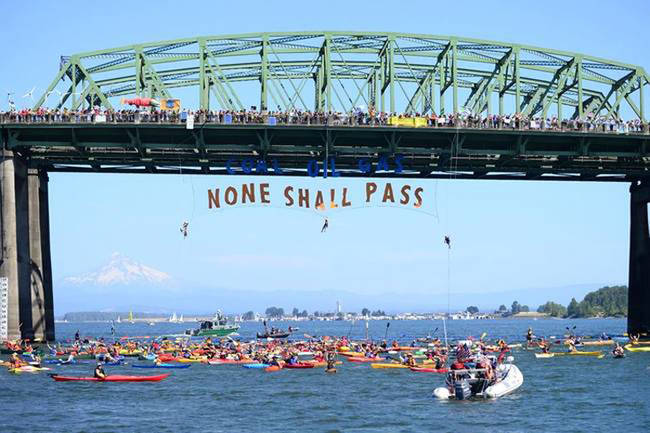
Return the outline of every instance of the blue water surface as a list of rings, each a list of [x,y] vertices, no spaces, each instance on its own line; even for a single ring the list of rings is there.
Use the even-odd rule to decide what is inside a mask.
[[[535,358],[531,351],[515,351],[513,355],[524,376],[524,384],[517,392],[497,400],[462,402],[433,400],[431,391],[444,383],[444,376],[391,369],[373,370],[368,365],[343,363],[336,374],[325,374],[323,369],[288,370],[272,373],[230,365],[218,366],[195,364],[189,369],[171,371],[171,377],[158,383],[56,383],[43,373],[12,375],[3,368],[0,372],[0,432],[130,432],[139,433],[192,431],[197,432],[400,432],[426,431],[459,432],[588,432],[609,431],[620,425],[625,432],[648,431],[650,390],[650,353],[628,353],[625,359],[582,357]],[[583,335],[623,334],[626,324],[624,319],[558,320],[512,319],[508,320],[460,321],[446,322],[449,339],[476,337],[487,331],[487,339],[505,338],[509,341],[522,341],[528,325],[533,327],[536,335],[562,336],[568,327]],[[373,339],[397,339],[403,342],[435,332],[436,336],[443,336],[442,321],[393,321],[387,329],[386,322],[370,321],[368,332]],[[280,324],[300,327],[296,339],[308,335],[348,335],[352,338],[365,338],[365,323],[335,322],[300,322]],[[160,323],[153,326],[137,323],[117,325],[117,333],[121,336],[173,334],[195,325]],[[82,335],[110,338],[110,323],[58,323],[57,338],[68,341],[78,328]],[[52,367],[58,374],[92,375],[93,363]],[[244,323],[239,333],[241,339],[248,340],[263,327],[258,323]],[[150,374],[148,370],[135,369],[127,365],[107,368],[110,374]]]

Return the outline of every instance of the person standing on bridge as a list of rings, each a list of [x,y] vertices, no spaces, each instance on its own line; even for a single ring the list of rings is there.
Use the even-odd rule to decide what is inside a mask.
[[[325,219],[323,226],[321,230],[321,233],[325,232],[327,230],[328,226],[328,219],[326,216]]]
[[[444,242],[448,247],[449,250],[451,247],[450,241],[450,237],[446,235],[444,238]]]
[[[188,229],[189,223],[186,221],[184,221],[180,229],[180,230],[183,234],[183,235],[185,239],[188,235]]]

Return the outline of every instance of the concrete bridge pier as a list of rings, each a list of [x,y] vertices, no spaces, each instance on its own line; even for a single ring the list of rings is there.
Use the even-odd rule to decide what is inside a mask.
[[[30,267],[32,325],[35,339],[50,341],[54,340],[54,321],[52,283],[49,235],[48,179],[47,173],[36,169],[28,169],[29,210]]]
[[[630,188],[630,212],[630,238],[628,300],[628,334],[646,334],[645,337],[650,337],[650,239],[648,213],[648,203],[650,203],[650,181],[634,181]]]
[[[0,277],[6,277],[8,281],[7,312],[7,339],[24,338],[44,340],[54,340],[54,323],[52,293],[51,262],[49,247],[49,210],[47,204],[47,175],[34,170],[28,170],[26,160],[10,151],[3,149],[0,165],[0,203],[2,207],[0,214]]]

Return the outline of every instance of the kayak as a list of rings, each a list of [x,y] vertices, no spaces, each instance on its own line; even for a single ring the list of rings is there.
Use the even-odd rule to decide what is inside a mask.
[[[285,363],[284,368],[293,369],[299,369],[314,368],[314,364],[310,363],[297,363],[295,364],[286,364]]]
[[[650,346],[640,347],[639,347],[635,345],[627,344],[623,347],[627,350],[631,352],[650,352]]]
[[[72,364],[76,364],[78,363],[77,360],[68,361],[55,359],[46,359],[48,360],[43,360],[43,363],[47,364],[66,365]]]
[[[588,352],[584,351],[578,351],[574,352],[563,352],[541,353],[535,353],[536,358],[549,358],[557,356],[598,356],[603,353],[599,351]]]
[[[371,363],[371,368],[378,369],[409,369],[410,367],[406,365],[402,364],[394,363]]]
[[[181,369],[185,369],[191,367],[191,365],[189,364],[178,365],[176,364],[161,364],[157,365],[132,365],[133,368],[146,368],[150,369],[159,368],[168,368]]]
[[[315,367],[325,367],[327,366],[327,362],[326,361],[306,360],[300,362],[307,364],[311,364]],[[340,361],[335,361],[334,365],[340,365],[344,362]]]
[[[583,346],[601,346],[612,345],[616,342],[613,340],[601,340],[597,341],[582,341],[581,344]],[[568,341],[563,344],[568,345]]]
[[[173,361],[177,358],[171,354],[161,354],[157,357],[163,362],[168,362]]]
[[[411,351],[420,350],[423,348],[419,347],[403,346],[399,346],[397,347],[390,347],[389,350],[400,351]]]
[[[270,366],[265,368],[264,370],[267,372],[273,372],[278,371],[282,369],[283,368],[275,365],[274,366]]]
[[[185,363],[194,363],[207,362],[207,358],[202,358],[198,359],[194,358],[176,358],[175,360],[176,362]]]
[[[138,350],[130,351],[124,349],[119,351],[119,354],[123,356],[131,356],[136,357],[142,355],[142,350]]]
[[[212,360],[208,361],[208,364],[213,365],[229,365],[248,364],[253,363],[251,359],[236,360],[228,359],[215,359],[217,360]]]
[[[254,369],[261,369],[266,368],[270,366],[269,364],[259,363],[249,363],[241,365],[245,368]]]
[[[116,375],[111,375],[107,376],[103,379],[99,379],[94,377],[63,376],[55,375],[50,375],[56,382],[79,381],[104,382],[158,382],[170,376],[170,373],[152,376],[138,376]]]
[[[602,352],[598,351],[590,351],[592,352],[584,351],[576,351],[574,352],[555,352],[554,355],[557,356],[598,356],[602,354]]]
[[[23,366],[11,369],[9,369],[9,372],[13,373],[30,372],[34,372],[47,371],[52,369],[45,367],[37,367],[29,365],[25,366]]]
[[[365,354],[362,352],[344,351],[338,352],[340,355],[348,357],[363,357]]]
[[[445,373],[449,372],[449,369],[445,368],[437,369],[433,368],[415,367],[410,367],[410,370],[416,372],[437,373]]]
[[[368,357],[348,357],[347,360],[351,362],[356,362],[360,363],[367,362],[372,362],[381,361],[385,360],[385,358],[377,357],[372,358]]]

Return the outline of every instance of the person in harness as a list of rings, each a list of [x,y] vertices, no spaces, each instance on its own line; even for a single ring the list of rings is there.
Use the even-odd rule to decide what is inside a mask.
[[[324,223],[322,227],[321,232],[322,233],[326,231],[329,225],[328,222],[328,218],[326,217],[324,221]]]
[[[188,232],[189,222],[186,221],[185,220],[181,226],[180,230],[184,237],[185,239],[188,235]]]

